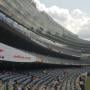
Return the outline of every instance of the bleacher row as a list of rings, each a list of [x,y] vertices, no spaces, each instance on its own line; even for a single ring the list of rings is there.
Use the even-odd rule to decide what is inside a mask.
[[[66,47],[62,47],[61,44],[51,41],[53,40],[48,40],[50,39],[45,37],[45,39],[43,36],[39,35],[35,32],[32,32],[31,29],[29,30],[24,27],[21,25],[20,25],[16,22],[6,16],[2,13],[0,13],[0,20],[3,24],[4,23],[8,24],[8,26],[13,28],[16,29],[12,31],[12,29],[9,31],[16,33],[18,34],[16,35],[21,34],[18,36],[22,35],[21,36],[30,41],[31,40],[40,45],[40,46],[44,46],[43,47],[51,50],[55,52],[62,53],[63,55],[63,53],[68,55],[77,56],[75,57],[80,57],[81,53],[81,51],[80,50],[76,50],[71,48]]]
[[[43,16],[43,14],[39,13],[41,12],[37,10],[36,7],[35,2],[34,4],[33,0],[26,0],[28,1],[20,0],[14,0],[16,1],[7,0],[9,1],[6,0],[2,1],[0,10],[4,11],[5,12],[10,16],[15,19],[16,19],[16,21],[20,22],[18,23],[23,23],[23,25],[27,26],[29,29],[31,24],[32,25],[35,26],[33,25],[39,26],[41,26],[37,24],[40,23],[41,24],[42,23],[45,24],[45,22],[41,22],[46,20],[45,19]],[[66,37],[66,41],[67,39],[71,39],[69,40],[70,42],[74,40],[71,38],[75,36],[72,34],[73,35],[69,35],[69,37]],[[81,46],[85,41],[84,40],[80,40],[78,41],[77,37],[74,41],[75,43],[75,41],[81,43]],[[47,24],[49,22],[50,23],[49,26],[51,24],[50,21],[47,21]],[[40,19],[42,19],[42,21],[40,22],[39,18]],[[59,29],[63,29],[65,28],[61,28]],[[50,20],[53,22],[55,21]],[[36,21],[33,20],[34,18],[35,20]],[[55,24],[57,25],[56,22]],[[65,37],[63,38],[65,39]],[[9,13],[10,12],[12,13]],[[49,17],[50,19],[50,16]],[[22,19],[22,22],[21,21]],[[89,43],[90,45],[90,42]]]
[[[55,64],[59,65],[57,64],[65,65],[89,65],[90,64],[90,60],[81,60],[67,59],[57,57],[53,57],[49,55],[47,56],[43,56],[45,55],[38,54],[31,52],[29,52],[30,54],[35,56],[39,58],[38,62],[39,61],[42,63]]]
[[[43,14],[40,13],[41,12],[36,9],[36,6],[35,3],[33,2],[33,0],[27,0],[27,1],[24,1],[24,0],[15,0],[15,1],[11,1],[11,0],[2,0],[0,4],[0,11],[1,11],[7,14],[7,15],[16,21],[23,26],[27,27],[29,31],[31,27],[37,28],[36,29],[40,27],[42,27],[43,28],[43,26],[46,23],[42,22],[42,21],[45,21],[44,17],[43,17]],[[89,47],[90,46],[90,42],[78,38],[74,39],[72,38],[74,35],[69,35],[69,36],[66,36],[63,34],[63,37],[59,37],[54,35],[50,35],[50,34],[44,34],[42,33],[42,36],[46,38],[46,37],[52,40],[52,39],[55,41],[59,43],[63,42],[66,45],[70,46],[68,48],[71,48],[71,49],[76,48],[76,51],[80,50],[80,51],[87,52],[89,53],[90,52],[90,49],[89,49],[90,47]],[[14,23],[14,25],[13,25],[12,20],[10,20],[9,18],[8,19],[4,19],[6,23],[8,22],[8,24],[10,24],[13,27],[16,24],[17,25],[17,23]],[[49,26],[49,25],[51,25],[51,27],[53,26],[53,24],[51,25],[50,21],[49,22],[50,24],[47,24],[48,22],[46,24],[47,24],[46,26],[47,27],[47,25]],[[59,29],[64,29],[59,27]],[[42,21],[40,22],[40,18]],[[3,19],[0,17],[0,19]],[[23,29],[25,28],[23,27]],[[52,28],[50,28],[52,30]],[[73,53],[72,51],[71,53]],[[35,27],[35,26],[37,26]],[[55,28],[53,27],[53,28]],[[74,52],[76,52],[74,51]],[[21,3],[22,2],[22,3]],[[33,13],[33,14],[32,13]],[[27,17],[26,16],[27,16]],[[52,21],[52,20],[51,20]],[[40,24],[40,25],[39,25]],[[41,25],[42,25],[42,26]],[[56,26],[55,26],[56,27]],[[37,31],[37,30],[36,31]],[[62,31],[62,30],[61,30]],[[57,32],[56,32],[57,33]],[[65,32],[64,32],[65,33]],[[70,50],[71,51],[71,50]],[[78,52],[77,53],[78,53]]]
[[[76,80],[82,72],[83,73],[84,73],[89,71],[90,69],[89,68],[87,69],[84,68],[80,69],[82,68],[65,69],[61,69],[57,68],[59,69],[41,69],[37,70],[23,71],[24,72],[20,71],[0,71],[0,90],[80,90],[78,89],[77,88],[76,84]]]

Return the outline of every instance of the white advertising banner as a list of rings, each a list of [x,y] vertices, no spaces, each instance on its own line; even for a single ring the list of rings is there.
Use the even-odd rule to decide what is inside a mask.
[[[10,61],[15,62],[35,62],[36,60],[36,56],[33,55],[24,51],[20,50],[17,49],[4,44],[0,43],[0,60]]]

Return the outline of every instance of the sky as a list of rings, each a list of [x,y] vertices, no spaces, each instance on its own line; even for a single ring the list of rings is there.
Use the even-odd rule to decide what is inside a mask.
[[[70,31],[78,35],[80,36],[78,37],[88,40],[90,40],[90,0],[34,0],[36,4],[38,9],[42,11],[44,11],[52,17],[56,22],[60,24],[66,28]]]
[[[48,7],[55,5],[61,8],[66,8],[72,10],[70,9],[74,9],[78,8],[86,12],[89,12],[90,10],[90,0],[40,0],[41,2],[42,3],[43,3]]]

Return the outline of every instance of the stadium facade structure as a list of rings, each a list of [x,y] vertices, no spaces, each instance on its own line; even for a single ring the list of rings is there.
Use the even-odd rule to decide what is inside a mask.
[[[89,65],[90,63],[90,61],[86,59],[89,56],[90,52],[90,42],[81,39],[76,35],[75,35],[64,28],[60,25],[58,24],[49,16],[43,11],[41,11],[37,10],[36,5],[32,0],[0,0],[0,59],[1,61],[20,62],[35,62],[51,64],[68,65]]]

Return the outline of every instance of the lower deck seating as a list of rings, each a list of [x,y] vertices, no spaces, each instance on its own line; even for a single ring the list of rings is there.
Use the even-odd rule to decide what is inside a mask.
[[[21,71],[0,71],[0,90],[76,90],[76,87],[75,82],[77,78],[80,74],[85,72],[89,72],[90,69],[88,68],[75,68],[71,69],[71,68],[66,69],[62,68],[59,68],[55,69],[44,69],[40,70],[42,69],[35,70]]]

